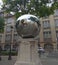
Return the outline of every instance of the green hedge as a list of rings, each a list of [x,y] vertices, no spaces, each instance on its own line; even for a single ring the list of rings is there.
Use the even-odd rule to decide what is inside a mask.
[[[9,51],[1,51],[1,55],[9,55]],[[17,52],[15,51],[11,51],[11,55],[13,56],[17,55]]]

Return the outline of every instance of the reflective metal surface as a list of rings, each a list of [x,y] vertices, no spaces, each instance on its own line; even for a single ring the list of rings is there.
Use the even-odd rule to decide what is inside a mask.
[[[40,22],[38,18],[36,16],[28,14],[26,14],[21,16],[17,19],[16,24],[16,28],[17,32],[19,35],[20,36],[23,38],[34,38],[39,34],[40,28]]]

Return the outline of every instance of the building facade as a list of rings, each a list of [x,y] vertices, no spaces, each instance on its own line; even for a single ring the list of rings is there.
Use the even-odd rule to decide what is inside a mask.
[[[44,17],[40,19],[41,23],[41,28],[39,40],[41,40],[39,42],[39,46],[40,46],[46,49],[47,50],[51,50],[49,51],[53,50],[57,50],[58,48],[58,10],[55,10],[55,11],[54,15],[50,15],[49,17]]]
[[[54,10],[57,11],[53,14],[55,15],[51,15],[48,17],[49,16],[41,18],[40,17],[41,28],[38,41],[38,46],[40,46],[47,50],[47,51],[51,50],[49,51],[53,50],[57,50],[58,48],[58,10]],[[9,50],[10,44],[11,42],[11,46],[12,50],[13,50],[17,49],[18,45],[17,41],[18,39],[18,35],[16,31],[15,24],[16,20],[13,15],[6,13],[5,14],[2,12],[1,11],[0,16],[3,16],[5,18],[5,22],[4,33],[1,33],[0,36],[0,45],[3,51],[4,50]]]
[[[15,24],[16,19],[15,19],[13,15],[6,13],[1,12],[0,16],[4,17],[5,21],[4,32],[2,33],[0,33],[0,45],[3,51],[4,50],[9,50],[10,48],[10,44],[11,42],[11,46],[12,50],[16,50],[18,45],[17,41],[18,39],[18,35],[16,31]]]

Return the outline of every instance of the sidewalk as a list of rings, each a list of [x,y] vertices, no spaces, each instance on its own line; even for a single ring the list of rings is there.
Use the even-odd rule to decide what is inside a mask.
[[[40,58],[42,65],[58,65],[58,58],[50,58],[45,55],[42,55]],[[8,56],[2,56],[1,58],[3,59],[0,61],[0,65],[14,65],[16,61],[17,56],[16,58],[16,56],[12,56],[12,60],[8,60]]]
[[[1,59],[3,60],[0,61],[0,65],[14,65],[14,64],[16,60],[16,56],[12,56],[12,60],[8,60],[8,56],[2,56]]]
[[[58,58],[52,57],[48,57],[48,53],[47,53],[43,55],[41,55],[40,59],[43,65],[58,65]]]

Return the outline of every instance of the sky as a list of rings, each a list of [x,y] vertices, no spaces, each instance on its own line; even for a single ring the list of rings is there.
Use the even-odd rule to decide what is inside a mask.
[[[0,9],[2,4],[3,4],[2,0],[0,0]]]
[[[0,0],[0,5],[3,4],[2,0]]]

